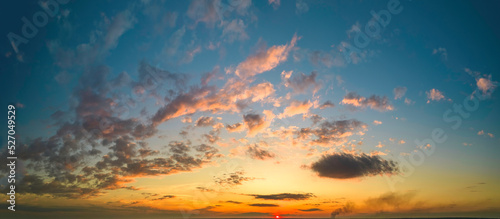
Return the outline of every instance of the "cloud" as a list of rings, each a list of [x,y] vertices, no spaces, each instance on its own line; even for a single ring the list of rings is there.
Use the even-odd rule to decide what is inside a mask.
[[[345,60],[341,53],[340,52],[335,50],[327,51],[321,51],[317,50],[311,51],[304,49],[302,49],[303,53],[307,54],[311,63],[316,66],[320,64],[321,64],[329,68],[333,66],[340,67],[345,66]],[[299,53],[295,53],[297,54],[294,54],[296,59],[298,59],[303,55]]]
[[[172,57],[176,55],[179,48],[181,46],[182,40],[186,31],[186,30],[185,26],[184,26],[180,28],[172,34],[167,42],[168,42],[165,46],[164,51],[167,56]]]
[[[306,200],[310,198],[315,197],[312,193],[282,193],[278,194],[262,195],[251,194],[248,196],[252,196],[256,198],[256,199],[271,200]]]
[[[215,192],[215,190],[213,189],[208,188],[204,187],[196,187],[196,189],[200,190],[202,192]]]
[[[406,94],[407,88],[405,87],[396,87],[396,89],[395,87],[393,91],[394,95],[394,98],[395,100],[400,99]]]
[[[192,122],[192,118],[189,116],[185,116],[187,117],[183,117],[181,121],[184,123],[191,123]]]
[[[248,145],[246,150],[246,154],[250,156],[251,158],[256,159],[263,160],[270,159],[275,157],[275,154],[267,150],[263,149],[256,144],[252,145]]]
[[[212,71],[206,73],[202,76],[201,80],[201,84],[202,86],[206,86],[209,82],[215,78],[217,78],[216,77],[220,70],[220,68],[219,66],[215,66]]]
[[[248,131],[248,136],[254,136],[259,133],[265,130],[269,126],[271,122],[274,118],[274,114],[270,111],[266,110],[264,110],[265,117],[260,115],[261,114],[247,114],[243,116],[243,120],[246,127]]]
[[[480,131],[476,134],[481,135],[489,136],[490,138],[494,138],[494,134],[490,133],[485,133],[484,130],[482,130]]]
[[[279,7],[280,5],[280,1],[282,0],[268,0],[268,3],[273,6],[273,7],[276,11]]]
[[[379,141],[378,145],[377,145],[374,147],[381,148],[385,146],[385,145],[380,142]]]
[[[214,177],[214,180],[217,185],[225,187],[226,186],[231,186],[240,185],[244,182],[246,181],[250,181],[256,179],[253,177],[245,177],[243,171],[237,171],[232,173],[226,174],[221,175],[223,176],[218,177]]]
[[[228,132],[242,132],[245,128],[245,126],[241,123],[236,123],[232,125],[226,125],[226,130],[227,128]]]
[[[244,61],[237,66],[235,70],[235,74],[242,78],[249,78],[256,75],[270,70],[274,68],[283,62],[287,60],[288,55],[295,45],[298,39],[297,35],[294,35],[290,43],[285,45],[273,46],[266,50],[262,50],[255,54],[250,56]]]
[[[200,22],[204,22],[208,28],[213,28],[216,22],[221,21],[222,17],[220,10],[221,9],[220,5],[220,1],[216,0],[195,0],[190,3],[187,13],[186,13],[188,17],[195,21],[196,24]]]
[[[373,95],[368,98],[363,97],[354,92],[351,92],[344,96],[344,97],[342,101],[340,102],[343,104],[351,105],[355,107],[365,108],[369,107],[376,110],[383,112],[384,111],[390,111],[394,110],[394,106],[390,103],[387,97],[382,97],[374,95]]]
[[[368,198],[365,202],[368,207],[380,210],[388,208],[398,209],[401,207],[407,207],[416,195],[416,191],[407,191],[409,192],[401,193],[391,192],[383,194],[378,197],[372,198]]]
[[[227,22],[223,24],[222,37],[225,37],[228,41],[230,43],[234,42],[236,40],[243,41],[249,39],[249,37],[245,31],[246,26],[243,21],[243,20],[239,19],[235,19],[228,23]]]
[[[211,117],[202,116],[196,120],[195,125],[199,127],[202,127],[213,126],[215,123],[214,119]]]
[[[151,199],[154,201],[162,200],[167,199],[175,198],[177,196],[171,195],[165,195],[159,198]]]
[[[203,112],[208,111],[212,113],[231,112],[239,112],[253,102],[263,101],[274,93],[274,89],[272,84],[268,82],[264,82],[256,85],[250,86],[244,81],[234,78],[232,78],[227,80],[226,84],[219,90],[214,86],[193,87],[187,92],[180,92],[177,96],[170,99],[168,103],[160,108],[151,119],[154,126],[156,126],[164,122],[177,117],[192,114],[196,112]],[[268,125],[274,119],[274,115],[268,111],[265,110],[266,117],[269,121],[264,123],[264,125]]]
[[[307,114],[309,113],[309,109],[314,105],[309,101],[298,101],[294,100],[289,106],[285,108],[283,113],[278,116],[280,118],[292,117],[292,116],[300,114]]]
[[[485,77],[480,77],[476,79],[476,83],[477,87],[481,92],[482,90],[483,95],[491,95],[496,88],[498,83],[499,82],[492,81],[491,77],[493,76],[489,75]]]
[[[404,102],[406,105],[410,105],[415,103],[415,101],[410,100],[412,99],[406,98],[405,98]]]
[[[296,14],[300,14],[305,13],[309,10],[309,5],[308,7],[307,3],[302,0],[297,0],[296,3]]]
[[[297,137],[297,139],[301,140],[312,139],[309,143],[311,145],[319,145],[329,147],[333,144],[334,145],[339,145],[345,143],[347,138],[353,135],[357,132],[366,129],[366,124],[354,119],[349,120],[325,121],[321,123],[318,127],[312,128],[302,128],[298,130],[294,133]]]
[[[433,50],[432,54],[434,55],[436,54],[440,54],[441,58],[446,61],[448,59],[448,55],[447,50],[448,49],[440,47],[438,48]]]
[[[317,73],[313,71],[310,75],[307,75],[303,73],[298,74],[300,75],[294,75],[292,78],[292,71],[288,72],[284,71],[281,73],[281,77],[285,87],[289,87],[293,89],[294,93],[299,94],[305,93],[310,91],[314,94],[322,87],[321,83],[316,81]]]
[[[382,174],[394,174],[400,172],[396,162],[385,160],[379,156],[370,156],[364,153],[357,155],[338,153],[340,154],[325,155],[320,159],[311,165],[311,169],[321,177],[325,177],[337,179],[346,179],[367,176],[372,176]]]
[[[310,208],[308,209],[298,209],[299,211],[308,212],[323,211],[321,209],[317,208]]]
[[[375,120],[374,119],[373,124],[377,125],[381,125],[383,123],[381,121]]]
[[[112,49],[116,48],[121,37],[125,32],[133,28],[137,20],[130,10],[125,10],[118,12],[113,18],[108,18],[104,13],[101,21],[97,23],[97,28],[90,33],[89,42],[78,44],[75,49],[69,48],[63,48],[59,40],[49,41],[47,44],[49,51],[55,58],[57,65],[62,68],[69,68],[76,65],[89,66],[95,62],[107,56]]]
[[[338,208],[331,213],[331,218],[335,218],[337,215],[342,214],[348,214],[352,212],[353,212],[355,205],[354,207],[354,203],[350,202],[346,202],[342,207]]]
[[[328,100],[329,101],[327,101],[322,104],[321,104],[319,108],[322,109],[330,108],[331,107],[335,107],[335,104]]]
[[[446,98],[445,97],[444,94],[440,91],[436,89],[432,89],[428,91],[426,91],[428,101],[426,102],[429,103],[431,102],[429,101],[439,101]]]
[[[477,71],[473,71],[469,68],[465,68],[464,71],[475,78],[476,82],[477,89],[482,92],[483,96],[486,97],[490,97],[498,85],[498,82],[494,81],[492,81],[492,75],[482,74],[481,72]]]
[[[309,117],[313,123],[313,126],[317,124],[322,120],[323,120],[323,117],[322,117],[318,115],[314,114]]]
[[[249,206],[258,207],[279,207],[279,205],[274,204],[260,203],[257,203],[253,204],[248,204]]]
[[[179,64],[184,64],[192,62],[195,55],[201,52],[201,46],[198,45],[186,50],[184,53],[184,55],[180,61],[179,60]]]

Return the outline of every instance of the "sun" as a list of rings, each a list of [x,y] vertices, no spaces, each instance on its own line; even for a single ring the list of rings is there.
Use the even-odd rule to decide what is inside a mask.
[[[281,217],[278,215],[276,215],[275,218],[278,219]]]

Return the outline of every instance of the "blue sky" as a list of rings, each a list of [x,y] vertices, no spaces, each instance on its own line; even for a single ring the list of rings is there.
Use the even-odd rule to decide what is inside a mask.
[[[36,182],[49,187],[60,181],[57,188],[69,192],[61,195],[26,186],[25,200],[52,200],[46,203],[34,203],[29,206],[41,208],[82,206],[82,211],[93,201],[113,203],[116,208],[138,207],[152,209],[152,213],[177,215],[179,209],[187,209],[203,216],[237,216],[252,212],[272,216],[278,214],[300,216],[361,216],[383,211],[390,215],[499,216],[498,169],[500,105],[497,92],[499,72],[500,31],[496,22],[499,3],[494,1],[215,1],[146,1],[23,1],[4,3],[1,15],[3,40],[1,44],[2,106],[17,105],[18,152],[23,162],[21,180]],[[52,9],[59,7],[31,39],[23,34],[23,16],[32,21],[37,13]],[[237,183],[224,184],[212,173],[223,171],[230,162],[236,162],[240,171],[227,172],[239,177]],[[201,203],[190,203],[193,192],[214,193],[214,189],[199,189],[204,182],[226,190]],[[443,142],[428,146],[415,143],[431,137],[436,129],[442,130],[446,138]],[[148,195],[136,196],[164,184],[159,195],[166,195],[161,206]],[[278,176],[289,179],[299,176],[310,179],[276,187]],[[379,32],[363,47],[356,41],[378,27]],[[384,27],[374,18],[371,12],[391,14]],[[377,200],[411,200],[403,203],[371,206]],[[327,182],[345,189],[341,196],[328,189]],[[430,148],[434,150],[417,165],[414,159]],[[13,34],[26,38],[26,43],[11,42]],[[357,170],[361,159],[369,160],[369,165]],[[416,205],[430,200],[423,213]],[[404,161],[410,162],[416,171],[405,170]],[[477,103],[477,109],[462,108],[469,103]],[[270,200],[279,200],[278,206],[266,206]],[[224,205],[229,198],[241,206]],[[100,174],[110,174],[115,179],[99,178]],[[389,181],[404,178],[392,188]],[[2,150],[6,149],[5,136],[1,136]],[[251,194],[277,195],[274,199]],[[336,204],[321,204],[339,198]],[[465,110],[463,114],[457,114],[458,106]],[[363,191],[367,194],[361,197],[355,191]],[[109,209],[103,210],[111,215],[116,213]],[[67,176],[80,177],[75,182]],[[159,158],[167,164],[157,164]],[[4,134],[8,127],[0,127]],[[96,130],[98,135],[87,135]]]

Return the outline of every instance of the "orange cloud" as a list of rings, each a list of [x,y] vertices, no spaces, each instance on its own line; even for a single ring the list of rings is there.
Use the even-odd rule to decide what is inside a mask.
[[[300,114],[307,114],[309,113],[309,109],[314,105],[309,101],[302,101],[304,102],[298,101],[293,101],[289,106],[285,108],[283,113],[279,115],[279,118],[291,117],[292,116]]]
[[[287,60],[288,55],[291,50],[295,45],[299,38],[295,34],[289,44],[276,46],[276,45],[266,50],[261,51],[256,54],[249,57],[241,63],[236,67],[235,74],[242,78],[248,78],[256,75],[270,70],[274,68],[281,63]]]

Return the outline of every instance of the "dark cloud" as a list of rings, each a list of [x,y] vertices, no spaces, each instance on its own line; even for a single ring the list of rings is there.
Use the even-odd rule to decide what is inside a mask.
[[[322,85],[320,82],[316,81],[317,73],[313,71],[310,75],[307,75],[303,73],[301,73],[298,75],[294,75],[293,77],[290,75],[282,75],[284,82],[286,87],[288,87],[292,88],[295,93],[303,93],[311,91],[314,93],[318,91],[321,87]]]
[[[207,117],[203,116],[201,117],[195,122],[196,126],[202,127],[213,126],[215,123],[214,119],[211,117]]]
[[[225,201],[225,203],[238,204],[242,204],[242,202],[235,201],[229,200],[227,201]]]
[[[221,175],[223,176],[218,177],[214,177],[214,179],[215,183],[221,186],[231,186],[240,185],[245,181],[250,181],[256,179],[253,177],[245,177],[243,171],[235,171],[237,172],[226,174]]]
[[[175,197],[177,196],[171,195],[165,195],[159,198],[151,199],[154,200],[159,200],[170,199]]]
[[[186,86],[188,79],[188,75],[175,73],[152,66],[143,60],[140,64],[138,70],[139,76],[139,80],[133,84],[136,90],[142,90],[142,89],[156,92],[162,88],[167,87],[169,88],[174,87],[178,90],[182,91]]]
[[[300,211],[307,212],[322,211],[321,209],[317,208],[311,208],[309,209],[297,209]]]
[[[365,108],[369,107],[376,110],[383,112],[384,111],[390,111],[394,110],[394,107],[390,102],[388,98],[384,96],[384,97],[373,95],[368,98],[363,97],[354,92],[349,92],[348,94],[344,96],[342,103],[356,107]]]
[[[275,156],[275,154],[267,150],[263,149],[262,149],[256,144],[254,145],[250,145],[247,147],[246,154],[250,156],[251,158],[255,159],[264,160],[272,158],[276,157]]]
[[[345,179],[366,176],[371,176],[381,174],[394,174],[400,172],[396,162],[385,160],[379,156],[370,156],[364,153],[356,155],[340,153],[338,154],[326,155],[311,165],[312,170],[318,173],[319,176],[324,177],[340,179]]]
[[[87,198],[99,195],[100,193],[98,189],[94,188],[84,188],[74,185],[68,185],[62,182],[55,180],[48,181],[44,181],[41,176],[35,175],[25,175],[20,183],[16,184],[16,188],[18,188],[24,192],[22,193],[30,194],[28,193],[39,195],[49,195],[53,197],[78,198]]]
[[[258,207],[279,207],[279,205],[274,204],[260,203],[257,203],[253,204],[248,204],[249,206]]]
[[[322,119],[323,121],[323,117],[320,116],[316,114],[313,114],[313,115],[309,117],[313,123],[313,127],[314,126],[320,122]]]
[[[215,192],[215,190],[213,189],[208,188],[204,187],[197,187],[195,188],[203,192]]]
[[[248,196],[252,196],[256,198],[256,199],[273,200],[306,200],[312,197],[316,197],[311,193],[282,193],[278,194],[262,195],[251,194]]]
[[[348,214],[352,212],[353,212],[355,206],[354,203],[350,202],[346,202],[342,207],[338,208],[331,213],[331,218],[335,218],[337,215],[342,214]]]
[[[248,129],[250,130],[254,130],[263,125],[265,121],[263,116],[262,116],[258,114],[247,114],[243,116],[244,122]]]
[[[366,129],[366,124],[354,119],[349,120],[325,121],[321,123],[318,127],[308,128],[302,128],[296,131],[295,134],[298,139],[302,140],[307,139],[311,139],[313,136],[316,137],[311,140],[310,144],[316,144],[324,146],[329,146],[332,144],[337,144],[344,143],[347,137],[355,134],[355,132],[360,131]]]
[[[322,109],[333,107],[335,107],[335,104],[328,100],[329,101],[327,101],[322,104],[321,104],[319,108]]]
[[[226,129],[230,132],[237,132],[243,130],[243,128],[244,128],[242,123],[236,123],[232,125],[227,124],[229,125],[226,125]]]

